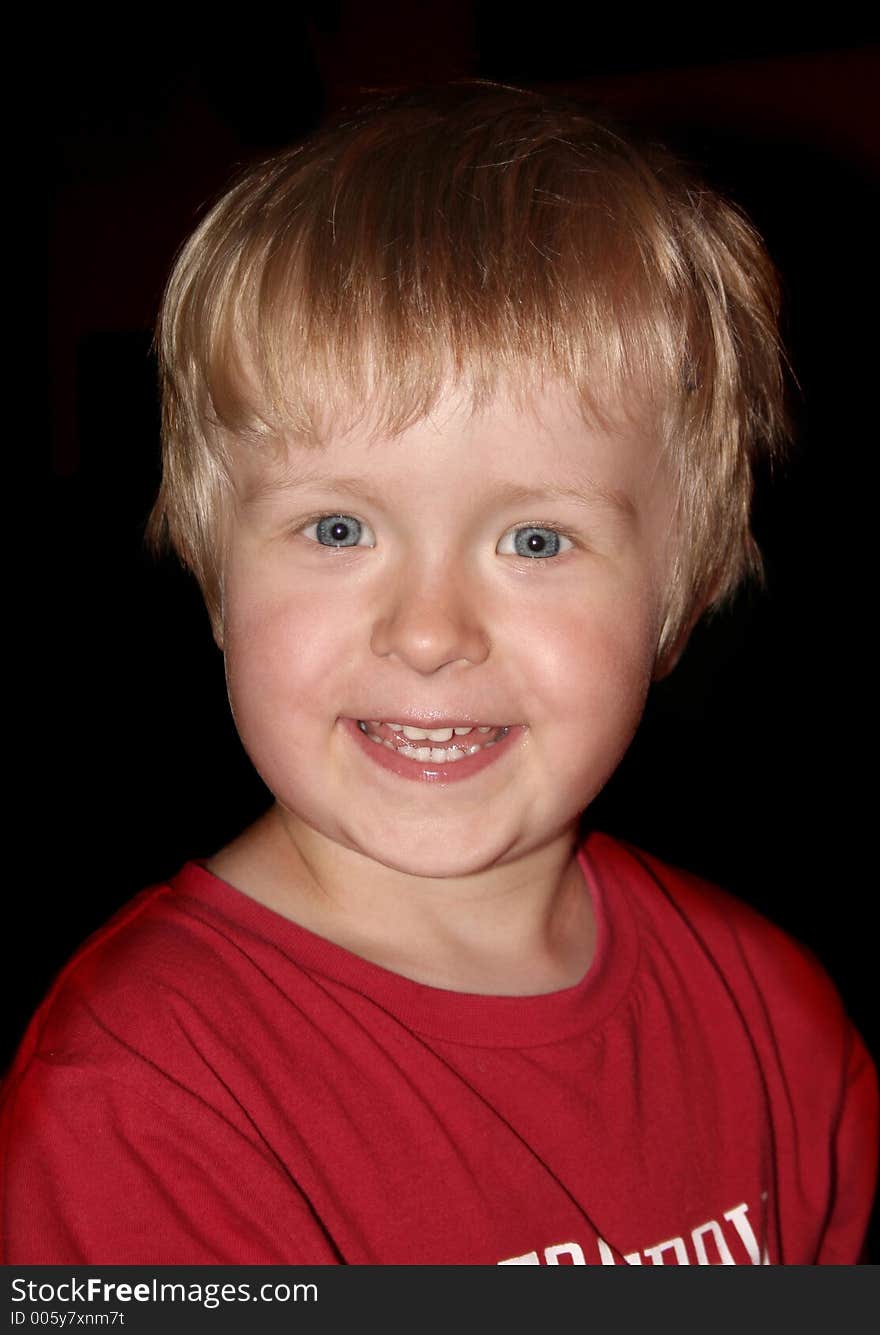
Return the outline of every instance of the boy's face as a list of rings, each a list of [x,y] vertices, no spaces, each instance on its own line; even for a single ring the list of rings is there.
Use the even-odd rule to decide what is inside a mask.
[[[378,439],[359,428],[319,449],[292,444],[283,459],[243,455],[224,579],[223,645],[232,710],[246,751],[286,814],[285,824],[401,872],[428,877],[464,876],[516,861],[571,836],[574,823],[617,766],[639,722],[654,666],[667,579],[671,505],[654,444],[634,424],[611,431],[585,427],[568,395],[556,390],[535,396],[536,412],[517,411],[501,398],[475,416],[451,393],[432,415],[396,438]],[[406,737],[400,726],[439,732],[437,737]]]

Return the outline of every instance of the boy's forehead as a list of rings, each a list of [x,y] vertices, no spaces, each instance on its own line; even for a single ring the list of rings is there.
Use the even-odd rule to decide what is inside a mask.
[[[460,388],[447,389],[425,416],[390,431],[379,408],[326,422],[320,442],[283,431],[256,444],[239,442],[233,451],[233,472],[238,494],[245,501],[295,488],[299,484],[345,475],[349,481],[391,478],[413,469],[444,475],[452,468],[478,479],[504,484],[513,492],[519,483],[587,490],[626,506],[629,493],[651,483],[661,461],[656,430],[642,403],[606,399],[599,411],[585,411],[583,401],[571,387],[553,386],[525,390],[518,387],[497,390],[485,403],[476,404],[470,394]]]

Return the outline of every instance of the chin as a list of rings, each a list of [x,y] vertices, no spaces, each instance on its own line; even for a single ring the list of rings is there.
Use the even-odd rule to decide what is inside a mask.
[[[464,878],[481,873],[494,864],[495,859],[490,857],[486,861],[475,859],[472,855],[465,857],[451,857],[443,854],[428,856],[417,855],[404,857],[390,856],[384,849],[380,855],[371,850],[361,850],[371,861],[379,863],[391,870],[406,876],[436,880]]]
[[[434,880],[461,879],[482,873],[504,860],[507,849],[480,849],[475,841],[464,841],[463,846],[456,849],[448,847],[448,839],[434,847],[412,846],[404,850],[399,847],[391,848],[385,844],[377,846],[371,841],[352,840],[348,846],[372,863],[381,865],[401,875]],[[428,834],[426,843],[431,840]]]

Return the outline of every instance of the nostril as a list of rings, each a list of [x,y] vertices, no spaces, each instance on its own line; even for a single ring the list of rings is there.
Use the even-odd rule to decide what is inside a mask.
[[[442,667],[458,662],[474,664],[484,661],[489,651],[488,636],[474,618],[452,615],[436,606],[430,608],[400,609],[375,624],[372,637],[373,652],[380,657],[393,657],[422,673],[435,671]]]

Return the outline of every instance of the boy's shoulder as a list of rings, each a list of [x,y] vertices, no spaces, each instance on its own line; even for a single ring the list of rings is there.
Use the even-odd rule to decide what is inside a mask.
[[[224,1083],[221,1067],[229,1045],[238,1043],[237,1032],[253,1035],[260,1022],[252,990],[238,961],[247,957],[252,973],[266,963],[266,949],[251,925],[247,899],[212,878],[198,863],[188,863],[173,876],[138,893],[82,944],[59,974],[32,1020],[0,1089],[0,1141],[21,1119],[20,1109],[41,1109],[40,1116],[51,1127],[77,1105],[77,1117],[110,1105],[123,1120],[137,1107],[151,1107],[161,1120],[200,1125],[198,1109],[209,1109],[232,1125],[240,1125],[240,1111]],[[240,914],[226,912],[225,894],[242,901]]]
[[[659,952],[673,957],[685,973],[697,970],[715,983],[750,1026],[757,1024],[812,1048],[818,1057],[820,1048],[838,1057],[848,1049],[854,1031],[836,986],[813,951],[749,903],[703,877],[673,865],[622,840],[598,833],[587,838],[582,855],[597,881],[635,915],[641,953]]]
[[[659,932],[683,930],[729,957],[737,955],[751,959],[755,964],[764,959],[770,968],[823,970],[811,951],[752,904],[709,879],[650,853],[623,839],[596,832],[587,837],[581,853],[596,876],[625,896],[642,918],[642,931],[650,927]]]
[[[187,864],[178,874],[137,893],[81,944],[58,974],[30,1024],[18,1054],[18,1067],[38,1053],[60,1062],[73,1058],[79,1061],[98,1059],[99,1051],[119,1046],[120,1040],[149,1045],[151,1031],[167,1037],[167,1013],[186,998],[222,989],[227,975],[219,951],[210,948],[211,928],[209,913],[201,911],[185,892],[188,878],[198,876],[197,864]]]

